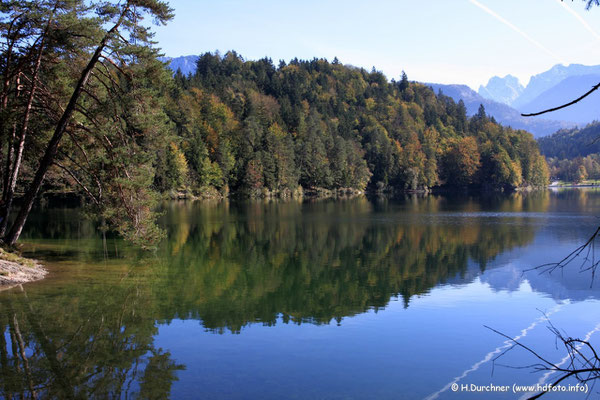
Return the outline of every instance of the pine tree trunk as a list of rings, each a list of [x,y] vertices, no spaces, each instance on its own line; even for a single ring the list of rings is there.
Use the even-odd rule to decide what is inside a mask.
[[[17,180],[19,175],[22,158],[29,125],[30,118],[33,102],[37,88],[37,79],[40,67],[46,38],[52,19],[51,17],[42,37],[33,73],[31,79],[31,89],[29,93],[23,119],[23,123],[19,137],[19,142],[8,150],[12,153],[16,149],[14,163],[9,158],[7,161],[7,174],[8,178],[5,182],[3,197],[3,206],[0,215],[0,237],[4,236],[8,222],[8,217],[10,214]],[[14,131],[13,133],[13,141],[14,139]]]
[[[13,161],[14,147],[14,143],[16,136],[16,124],[17,123],[13,122],[12,130],[7,142],[7,146],[6,163],[4,172],[3,177],[3,189],[4,187],[2,198],[2,213],[4,212],[6,203],[7,189],[9,185],[10,174],[11,166]]]
[[[12,56],[13,44],[11,43],[8,47],[7,51],[6,60],[6,64],[4,70],[4,78],[2,86],[0,105],[0,176],[2,176],[2,170],[3,152],[4,138],[3,136],[6,128],[5,123],[5,117],[4,113],[8,107],[8,94],[10,87],[11,80],[10,77],[10,65],[12,62]],[[3,186],[4,191],[7,186]]]
[[[10,230],[3,241],[10,245],[14,245],[18,239],[21,233],[34,202],[39,192],[48,170],[52,165],[60,142],[65,131],[70,121],[78,100],[93,70],[109,40],[113,34],[119,27],[123,21],[128,9],[125,9],[116,24],[107,33],[102,40],[85,68],[82,72],[81,76],[63,113],[48,144],[32,182],[24,197],[20,210]]]

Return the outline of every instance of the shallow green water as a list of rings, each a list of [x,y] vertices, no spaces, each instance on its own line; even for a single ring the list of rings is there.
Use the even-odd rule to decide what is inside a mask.
[[[545,316],[572,335],[596,340],[600,326],[599,291],[588,273],[580,273],[576,267],[550,275],[522,271],[546,262],[557,261],[585,240],[600,221],[600,192],[571,190],[499,197],[409,197],[395,201],[379,199],[328,200],[308,202],[267,202],[167,203],[161,223],[169,234],[156,253],[144,253],[100,232],[78,209],[50,205],[34,213],[22,238],[28,255],[44,260],[52,272],[47,280],[0,292],[0,396],[19,398],[33,393],[42,398],[344,398],[481,398],[481,393],[453,392],[451,384],[508,385],[552,381],[552,377],[496,366],[492,372],[493,358],[507,347],[503,338],[483,326],[491,326],[534,347],[552,360],[561,360],[565,353],[556,349]],[[525,352],[511,351],[500,362],[513,366],[533,363]],[[486,394],[486,398],[519,398],[513,392]]]

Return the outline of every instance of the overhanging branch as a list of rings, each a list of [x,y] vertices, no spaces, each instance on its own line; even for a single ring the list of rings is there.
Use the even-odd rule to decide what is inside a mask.
[[[522,113],[521,116],[526,117],[535,116],[555,111],[565,108],[577,103],[592,93],[600,88],[600,83],[599,83],[594,86],[587,92],[578,98],[568,103],[552,108],[538,112],[525,114],[527,113]]]

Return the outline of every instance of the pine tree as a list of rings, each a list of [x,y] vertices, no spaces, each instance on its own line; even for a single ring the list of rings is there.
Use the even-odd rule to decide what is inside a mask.
[[[14,244],[20,235],[28,215],[50,168],[55,163],[59,147],[64,135],[74,124],[77,129],[90,131],[94,134],[103,134],[103,121],[96,121],[88,112],[89,107],[102,108],[107,105],[114,105],[124,89],[129,96],[128,101],[137,101],[144,90],[135,86],[135,74],[142,74],[155,67],[157,53],[149,47],[151,43],[150,29],[139,23],[148,15],[162,24],[172,17],[171,10],[166,3],[156,0],[130,0],[120,3],[107,3],[92,10],[83,0],[66,2],[56,0],[49,5],[52,11],[46,19],[41,20],[40,30],[57,25],[51,19],[64,14],[66,23],[78,28],[70,43],[63,43],[47,50],[55,57],[82,61],[83,66],[78,72],[71,69],[72,75],[66,77],[67,71],[62,74],[73,83],[64,101],[55,112],[57,117],[52,136],[46,145],[33,179],[26,192],[20,209],[5,240],[8,244]],[[138,192],[145,185],[150,186],[152,175],[151,168],[148,176],[143,176],[146,169],[141,167],[139,181],[126,170],[115,172],[124,173],[130,182],[126,187],[121,180],[113,181],[118,187],[109,194],[116,196],[113,205],[120,203],[130,221],[121,225],[120,230],[131,232],[132,237],[147,237],[150,243],[156,239],[156,229],[151,221],[152,214],[146,201],[151,198]],[[122,129],[117,129],[115,133],[120,134],[132,133],[144,125],[143,115],[132,115],[130,119],[121,120]],[[122,155],[123,151],[110,142],[107,151],[117,157]],[[51,76],[42,76],[40,80],[45,88],[52,88],[52,82],[44,80]],[[124,193],[131,190],[141,195],[132,198]],[[86,47],[76,46],[77,40],[87,40]],[[137,144],[135,138],[125,139],[122,143]],[[2,17],[9,18],[17,13],[9,11]],[[4,64],[9,65],[8,54],[3,54]],[[75,122],[74,115],[80,116],[84,122]],[[86,17],[93,10],[98,18]],[[37,59],[33,69],[35,75]],[[34,93],[34,85],[29,91]],[[94,50],[87,53],[88,47]],[[122,221],[123,215],[117,218]],[[51,92],[45,95],[53,96]]]

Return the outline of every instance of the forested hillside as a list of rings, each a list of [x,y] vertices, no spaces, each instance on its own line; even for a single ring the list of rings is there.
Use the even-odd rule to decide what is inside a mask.
[[[554,157],[563,159],[568,158],[584,157],[588,155],[600,152],[600,141],[597,140],[600,136],[600,122],[594,122],[582,128],[578,128],[561,130],[550,136],[538,139],[540,150],[546,157]]]
[[[550,136],[538,139],[540,150],[548,159],[551,169],[551,175],[553,179],[558,179],[571,182],[578,182],[588,179],[600,179],[600,122],[594,122],[580,129],[578,128],[566,130],[561,130]]]
[[[157,159],[155,185],[161,191],[186,190],[200,192],[213,188],[222,192],[232,191],[259,194],[289,194],[300,186],[305,189],[408,190],[426,189],[441,186],[510,188],[525,185],[544,185],[548,178],[546,162],[540,155],[535,141],[529,133],[502,127],[486,114],[483,108],[469,120],[464,104],[442,95],[437,96],[426,86],[408,81],[405,74],[399,82],[390,81],[381,73],[342,65],[336,58],[332,63],[318,58],[310,61],[293,60],[288,64],[281,61],[277,67],[268,59],[247,62],[233,51],[223,55],[207,53],[199,57],[196,73],[186,76],[177,72],[166,110],[175,128],[166,148]]]
[[[0,238],[11,245],[17,241],[39,192],[79,192],[96,215],[127,238],[145,246],[156,243],[162,234],[154,223],[159,197],[220,197],[231,193],[255,196],[288,196],[302,192],[379,190],[384,191],[425,190],[436,187],[512,188],[523,185],[541,185],[547,183],[547,165],[530,133],[501,127],[481,109],[469,119],[464,105],[404,77],[399,82],[389,81],[382,73],[345,66],[335,60],[293,61],[276,66],[268,59],[248,62],[233,52],[199,56],[194,74],[171,74],[152,42],[152,31],[142,23],[144,17],[165,23],[173,16],[167,4],[157,0],[130,0],[93,10],[80,0],[71,2],[9,2],[0,7],[0,33],[7,38],[7,47],[0,50],[0,169],[2,196],[0,203]]]

